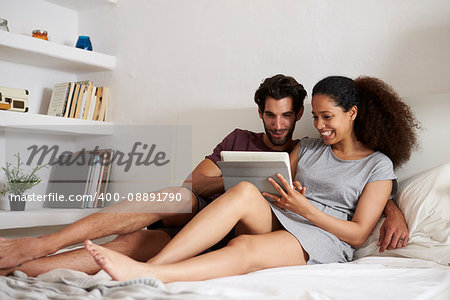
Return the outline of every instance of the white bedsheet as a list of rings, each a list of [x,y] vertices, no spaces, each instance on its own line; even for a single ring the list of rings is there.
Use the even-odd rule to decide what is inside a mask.
[[[42,275],[37,278],[15,277],[0,277],[0,299],[20,298],[25,299],[64,299],[71,293],[70,299],[100,299],[102,295],[108,299],[276,299],[303,299],[312,300],[335,299],[372,299],[376,300],[395,299],[419,299],[446,300],[450,299],[450,267],[437,264],[433,262],[415,259],[387,257],[366,257],[350,263],[277,268],[259,271],[245,275],[221,278],[199,282],[177,282],[164,285],[153,279],[132,281],[121,284],[108,280],[108,275],[102,271],[93,277],[76,271],[58,269]]]
[[[230,277],[216,279],[205,282],[180,282],[167,285],[167,289],[173,292],[190,291],[201,294],[218,294],[238,299],[248,298],[253,299],[275,298],[280,299],[416,299],[450,299],[450,267],[444,266],[423,260],[387,257],[366,257],[350,263],[340,264],[330,264],[279,268],[255,272],[247,275]]]

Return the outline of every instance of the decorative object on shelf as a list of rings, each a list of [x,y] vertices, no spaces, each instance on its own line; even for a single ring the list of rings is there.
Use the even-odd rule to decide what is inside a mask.
[[[8,162],[6,164],[6,168],[2,166],[2,168],[6,175],[7,181],[4,187],[0,192],[3,195],[8,194],[9,202],[11,211],[22,211],[25,209],[26,197],[23,193],[41,182],[40,178],[36,173],[47,165],[37,165],[27,174],[23,169],[23,163],[20,159],[20,155],[19,153],[16,155],[17,159],[17,165],[15,166]]]
[[[91,51],[93,50],[92,44],[89,36],[79,36],[79,37],[76,44],[76,48],[78,48]]]
[[[28,90],[24,89],[11,88],[5,87],[0,86],[0,109],[13,111],[20,112],[29,112],[28,100],[29,94]]]
[[[2,18],[0,18],[0,30],[7,31],[9,32],[9,29],[7,24],[7,20]]]
[[[11,108],[11,104],[9,103],[5,103],[0,101],[0,110],[9,110]]]
[[[41,39],[49,41],[48,40],[48,33],[47,31],[39,30],[33,30],[32,33],[32,37],[38,38]]]

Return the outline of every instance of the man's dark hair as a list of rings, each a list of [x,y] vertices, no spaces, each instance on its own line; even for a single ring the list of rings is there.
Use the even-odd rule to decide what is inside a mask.
[[[293,106],[295,113],[299,112],[303,105],[304,100],[307,94],[307,93],[303,86],[297,82],[294,78],[290,76],[286,76],[282,74],[278,74],[273,77],[267,78],[261,84],[258,89],[255,93],[254,100],[258,106],[261,112],[264,112],[266,100],[269,96],[277,101],[286,97],[290,97],[293,101]]]

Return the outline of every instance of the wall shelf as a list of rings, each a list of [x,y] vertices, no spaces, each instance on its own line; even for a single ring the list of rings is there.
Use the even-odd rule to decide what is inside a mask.
[[[68,118],[26,113],[7,111],[0,110],[0,131],[32,132],[36,133],[41,132],[48,134],[95,135],[111,135],[113,132],[113,123],[109,122],[94,121],[88,120]]]
[[[82,73],[104,71],[109,71],[114,69],[116,65],[116,58],[113,56],[80,49],[73,47],[58,44],[36,38],[4,31],[0,31],[0,59],[6,61],[22,64],[69,72]]]
[[[21,228],[44,226],[49,226],[70,224],[80,219],[96,212],[98,212],[102,209],[60,209],[40,208],[42,209],[37,209],[21,211],[0,211],[0,230],[6,229]]]
[[[57,5],[62,6],[79,11],[81,11],[96,7],[107,5],[115,5],[117,2],[117,0],[45,0],[45,1],[57,4]]]

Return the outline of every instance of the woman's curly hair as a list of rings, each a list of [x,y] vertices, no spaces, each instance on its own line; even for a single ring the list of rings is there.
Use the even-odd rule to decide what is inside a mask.
[[[359,77],[354,80],[340,76],[330,76],[320,81],[314,88],[312,94],[324,94],[334,99],[337,105],[348,111],[352,106],[357,106],[358,112],[354,125],[354,129],[357,140],[363,143],[375,151],[379,151],[387,155],[392,161],[395,168],[399,167],[409,159],[413,150],[417,148],[418,144],[417,133],[416,129],[420,129],[420,125],[408,105],[404,103],[392,87],[381,80],[376,78],[364,76]]]

